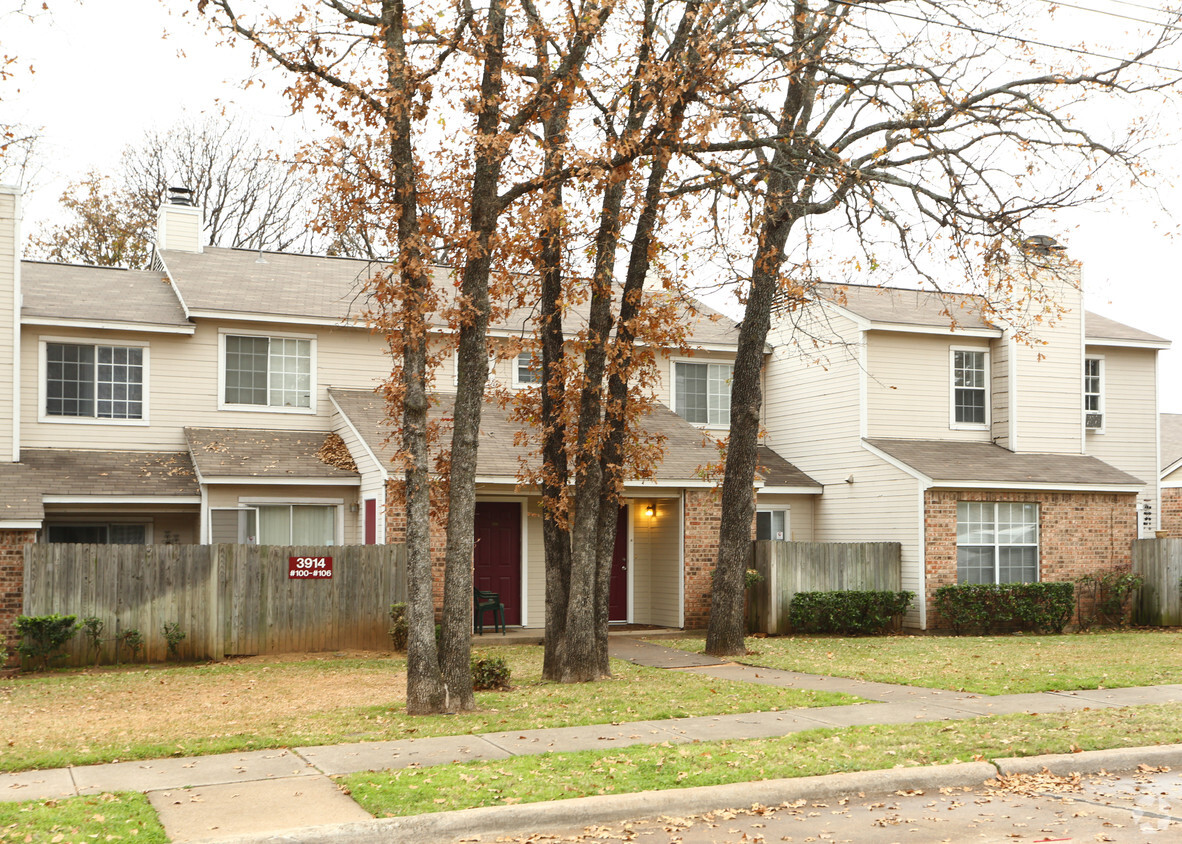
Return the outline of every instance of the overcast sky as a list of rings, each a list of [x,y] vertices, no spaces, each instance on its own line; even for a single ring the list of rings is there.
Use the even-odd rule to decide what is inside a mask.
[[[271,76],[273,84],[242,88],[242,81],[260,73],[251,68],[248,49],[221,46],[194,15],[182,16],[195,2],[148,0],[50,0],[50,12],[30,21],[7,13],[22,5],[14,0],[0,0],[0,52],[19,55],[21,67],[33,66],[35,74],[20,73],[18,96],[0,101],[0,117],[42,128],[42,169],[26,202],[26,232],[54,213],[57,197],[66,183],[93,168],[112,170],[122,149],[151,129],[165,129],[182,119],[226,108],[239,120],[252,122],[261,135],[272,129],[290,135],[301,127],[281,96],[282,80]],[[1182,414],[1182,240],[1173,234],[1182,222],[1182,162],[1177,162],[1176,145],[1182,138],[1182,106],[1167,107],[1151,118],[1163,128],[1164,147],[1157,160],[1157,194],[1127,193],[1107,207],[1075,212],[1058,222],[1062,230],[1044,232],[1058,238],[1083,265],[1087,308],[1174,341],[1175,348],[1162,355],[1159,385],[1160,410]],[[1154,0],[1074,0],[1074,4],[1091,10],[1061,11],[1039,36],[1056,44],[1114,42],[1119,49],[1121,32],[1139,24],[1116,16],[1151,17]],[[1182,50],[1156,57],[1159,63],[1182,69]]]

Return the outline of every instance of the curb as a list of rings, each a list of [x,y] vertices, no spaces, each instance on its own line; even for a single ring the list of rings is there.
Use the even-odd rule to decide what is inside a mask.
[[[1106,772],[1134,770],[1141,766],[1182,768],[1182,744],[1113,749],[1065,754],[1053,754],[1031,757],[995,759],[993,763],[1001,774],[1038,774],[1044,769],[1058,776],[1067,776],[1074,773],[1087,775]]]
[[[294,829],[280,833],[204,840],[201,844],[363,844],[396,841],[400,844],[436,844],[462,837],[534,833],[562,833],[608,822],[671,815],[687,815],[759,804],[773,806],[800,799],[813,800],[859,793],[879,793],[907,789],[927,790],[941,787],[976,786],[998,773],[992,763],[976,762],[929,767],[901,768],[711,786],[578,798],[549,802],[481,808],[387,819]]]

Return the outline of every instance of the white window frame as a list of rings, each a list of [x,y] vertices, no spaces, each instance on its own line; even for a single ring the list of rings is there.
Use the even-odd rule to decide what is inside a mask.
[[[1026,548],[1033,547],[1035,551],[1035,570],[1033,583],[1041,582],[1041,505],[1037,502],[1003,501],[958,501],[957,525],[959,525],[959,504],[976,504],[993,505],[993,585],[999,585],[1000,548]],[[998,508],[999,504],[1032,504],[1035,508],[1035,541],[1031,543],[999,543]],[[956,536],[957,557],[957,584],[961,584],[959,573],[959,550],[962,545],[959,539],[959,529]],[[976,542],[962,544],[966,547],[991,547],[988,543]]]
[[[345,501],[341,498],[307,498],[285,497],[239,497],[239,509],[256,509],[268,506],[334,506],[336,510],[333,547],[344,545],[345,527]],[[261,514],[256,514],[256,530],[261,530],[258,519]],[[235,508],[218,508],[210,509],[233,509]]]
[[[136,426],[146,426],[150,425],[149,410],[150,355],[148,342],[115,338],[40,336],[39,340],[38,369],[38,421],[43,423],[62,424]],[[48,399],[47,380],[48,373],[47,344],[63,344],[85,346],[104,346],[122,348],[137,348],[142,350],[142,416],[138,419],[126,419],[89,416],[68,416],[50,415],[46,412]]]
[[[949,427],[953,430],[972,430],[976,431],[989,430],[991,423],[991,394],[992,390],[991,379],[991,362],[990,353],[987,348],[972,346],[951,346],[949,350],[949,366],[948,375],[949,397]],[[969,352],[983,355],[984,388],[984,414],[985,418],[983,423],[967,422],[958,421],[956,415],[956,392],[958,388],[955,383],[956,365],[956,356],[958,352],[962,353]]]
[[[1086,433],[1099,434],[1104,434],[1107,420],[1105,399],[1106,385],[1105,358],[1101,355],[1087,354],[1084,359],[1085,363],[1083,377],[1082,392],[1084,421],[1084,426]],[[1099,389],[1098,393],[1092,394],[1087,391],[1087,365],[1089,361],[1096,361],[1098,365],[1098,371]],[[1090,412],[1100,413],[1101,419],[1101,425],[1095,429],[1087,426],[1087,416]],[[1098,399],[1098,411],[1089,411],[1087,407],[1087,400],[1090,395],[1096,395]]]
[[[723,360],[700,359],[681,357],[676,358],[670,358],[669,379],[669,393],[671,400],[671,409],[688,422],[682,414],[683,407],[677,394],[677,366],[681,364],[694,365],[708,365],[727,366],[731,368],[731,375],[726,379],[728,402],[730,386],[733,381],[733,373],[734,363],[733,359]],[[727,418],[725,422],[717,423],[705,423],[689,422],[700,428],[719,430],[728,430],[730,425],[730,408],[728,407]]]
[[[756,509],[756,518],[758,523],[758,514],[763,513],[783,513],[784,533],[783,539],[778,541],[790,541],[791,535],[790,508],[786,506],[784,507],[761,507]]]
[[[317,335],[248,329],[220,328],[218,342],[218,364],[217,405],[219,411],[235,411],[269,413],[282,413],[312,415],[317,412],[318,383]],[[309,408],[297,407],[227,403],[225,399],[226,377],[226,340],[227,336],[246,337],[264,337],[271,339],[310,340],[309,349],[310,382],[309,387]],[[268,383],[268,401],[270,391]]]
[[[519,389],[541,386],[541,359],[531,351],[524,350],[512,359],[512,387]],[[522,359],[528,357],[526,370],[532,370],[531,374],[536,374],[537,381],[524,381],[520,378]]]

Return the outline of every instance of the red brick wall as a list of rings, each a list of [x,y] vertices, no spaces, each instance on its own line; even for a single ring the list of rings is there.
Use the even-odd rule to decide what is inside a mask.
[[[444,508],[433,490],[432,495],[432,515],[430,529],[430,537],[432,564],[433,593],[437,619],[441,619],[443,596],[443,583],[445,568],[446,530],[446,522],[443,516]],[[406,542],[405,486],[403,481],[389,480],[387,484],[387,497],[385,514],[386,542],[392,544]]]
[[[717,545],[721,513],[720,490],[706,489],[702,490],[687,490],[685,494],[684,519],[684,593],[685,607],[684,626],[688,629],[703,629],[708,625],[711,597],[712,576],[717,559]]]
[[[1033,502],[1039,504],[1039,572],[1041,581],[1068,581],[1090,573],[1118,568],[1131,569],[1131,548],[1137,532],[1135,494],[929,490],[925,495],[925,567],[929,627],[939,627],[932,601],[937,588],[957,582],[956,518],[958,501]]]
[[[1167,532],[1167,536],[1171,538],[1182,538],[1182,488],[1163,488],[1161,492],[1160,528]]]
[[[23,605],[23,587],[24,567],[23,546],[36,540],[36,530],[0,530],[0,643],[8,643],[10,652],[15,652],[13,630],[16,617],[22,613]]]

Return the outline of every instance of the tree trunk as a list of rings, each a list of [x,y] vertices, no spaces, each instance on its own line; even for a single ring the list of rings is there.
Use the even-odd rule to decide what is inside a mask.
[[[458,347],[458,380],[455,400],[450,467],[443,619],[443,675],[453,711],[465,711],[475,709],[470,667],[473,620],[473,571],[475,479],[483,396],[488,376],[487,330],[490,314],[489,285],[492,243],[500,210],[497,192],[502,160],[493,143],[498,130],[502,86],[503,46],[506,21],[505,0],[493,0],[489,3],[481,93],[483,107],[477,120],[477,151],[471,194],[471,230],[474,236],[465,264],[459,293],[466,306],[461,319]]]
[[[403,3],[399,0],[383,0],[382,19],[388,59],[388,78],[392,94],[388,116],[395,197],[399,210],[397,237],[399,247],[398,264],[403,296],[402,355],[403,403],[402,438],[407,457],[404,494],[407,519],[408,643],[407,714],[442,713],[447,705],[434,634],[434,609],[430,541],[430,483],[427,434],[427,329],[422,300],[430,285],[422,255],[413,158],[405,45],[403,38]]]

